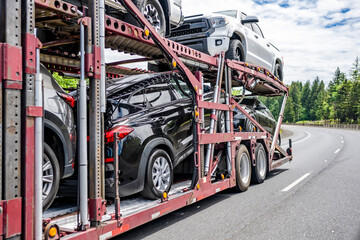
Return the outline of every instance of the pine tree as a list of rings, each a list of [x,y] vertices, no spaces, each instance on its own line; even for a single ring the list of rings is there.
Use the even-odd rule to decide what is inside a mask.
[[[312,84],[310,93],[310,97],[309,102],[307,108],[308,106],[309,118],[311,120],[316,120],[317,105],[315,103],[317,99],[319,83],[320,81],[318,77],[316,77]]]
[[[325,107],[326,101],[325,103],[326,94],[325,85],[322,79],[319,85],[317,93],[317,97],[314,103],[315,109],[314,111],[315,115],[315,120],[322,120],[326,118],[326,105]]]
[[[301,98],[301,104],[303,108],[302,117],[303,120],[310,120],[310,100],[311,89],[310,88],[310,81],[307,81],[303,87]]]

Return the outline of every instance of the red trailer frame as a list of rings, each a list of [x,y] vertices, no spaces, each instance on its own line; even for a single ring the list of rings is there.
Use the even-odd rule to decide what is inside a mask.
[[[88,9],[83,8],[82,13],[88,16],[80,14],[77,7],[61,0],[24,0],[20,3],[15,3],[11,0],[4,0],[1,13],[10,18],[11,12],[4,8],[16,5],[14,9],[21,9],[26,13],[21,16],[18,10],[14,16],[20,18],[22,22],[23,41],[17,43],[13,38],[1,39],[0,48],[1,65],[0,70],[2,95],[11,94],[20,101],[20,92],[22,100],[22,115],[17,114],[0,95],[0,106],[6,114],[0,114],[1,120],[5,122],[13,112],[15,119],[21,119],[22,133],[21,160],[22,174],[18,173],[8,156],[11,147],[5,144],[8,138],[15,138],[9,130],[0,134],[3,141],[0,146],[0,165],[7,167],[0,174],[0,239],[15,237],[26,239],[34,239],[34,152],[34,131],[33,127],[34,117],[42,117],[42,110],[34,106],[34,98],[31,86],[36,70],[34,53],[41,45],[34,35],[34,26],[47,26],[46,19],[36,22],[36,16],[50,16],[54,18],[49,24],[54,28],[60,21],[62,25],[67,25],[72,32],[78,32],[80,26],[72,24],[73,20],[80,21],[84,24],[86,31],[86,44],[85,64],[86,74],[90,79],[90,97],[91,101],[90,126],[90,144],[93,151],[89,160],[90,172],[95,174],[88,176],[91,187],[88,199],[90,226],[68,227],[69,223],[73,223],[74,213],[58,217],[43,219],[43,230],[45,239],[107,239],[125,232],[150,221],[236,185],[236,154],[238,146],[245,143],[248,147],[253,166],[256,166],[255,147],[261,142],[265,147],[268,158],[268,167],[270,171],[292,160],[291,147],[285,152],[281,147],[275,145],[277,133],[273,137],[242,108],[231,96],[231,86],[242,86],[256,95],[273,96],[284,96],[283,104],[278,121],[277,131],[279,130],[288,93],[288,88],[268,70],[242,62],[223,60],[223,56],[213,57],[162,37],[157,33],[143,16],[131,0],[121,0],[121,4],[134,16],[142,27],[137,27],[110,16],[105,16],[105,47],[122,52],[140,55],[144,57],[130,62],[155,60],[170,63],[172,67],[186,76],[194,91],[196,104],[194,111],[194,119],[196,123],[196,133],[193,140],[198,143],[194,155],[195,173],[196,177],[190,186],[182,188],[177,192],[152,203],[141,210],[121,215],[118,194],[114,205],[106,205],[103,182],[103,130],[101,124],[101,113],[99,109],[101,66],[99,38],[99,0],[89,0]],[[220,143],[229,144],[231,163],[229,175],[214,182],[210,174],[205,175],[203,167],[204,159],[203,153],[206,145],[213,146]],[[80,73],[80,60],[76,57],[50,50],[41,54],[40,60],[52,70],[67,73]],[[203,109],[212,109],[229,113],[230,129],[225,133],[207,133],[202,129],[203,117]],[[203,75],[219,78],[219,92],[224,73],[228,104],[203,101],[201,97],[203,93]],[[233,112],[235,108],[242,112],[256,126],[257,132],[233,132]],[[108,76],[115,77],[122,75],[145,73],[148,71],[125,68],[117,65],[125,62],[108,64],[106,72]],[[7,185],[10,180],[7,176],[14,173],[14,169],[20,185],[21,180],[22,192],[6,198],[7,193],[13,193]],[[219,160],[211,153],[209,165],[211,172]],[[49,43],[43,48],[60,45],[61,41]],[[57,234],[53,237],[49,237],[51,228],[55,229]],[[17,56],[8,61],[8,54]],[[14,122],[14,128],[20,128],[19,124]],[[114,136],[114,149],[118,145]],[[211,118],[216,121],[216,114],[212,114]],[[16,24],[7,27],[20,28]],[[19,65],[23,56],[24,63]],[[6,35],[11,35],[7,30]]]

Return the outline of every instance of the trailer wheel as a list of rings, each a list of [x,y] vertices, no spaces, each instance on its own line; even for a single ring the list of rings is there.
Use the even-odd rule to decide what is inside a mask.
[[[256,164],[257,165],[253,166],[252,178],[253,182],[260,184],[264,182],[265,179],[267,174],[267,170],[268,162],[266,153],[264,148],[262,144],[260,143],[259,143],[255,150],[255,154]]]
[[[48,144],[44,143],[43,164],[43,184],[42,199],[43,209],[44,211],[50,207],[56,196],[58,191],[60,180],[60,169],[58,161],[56,155],[52,149]]]
[[[247,190],[250,184],[251,176],[251,162],[250,158],[249,153],[245,145],[242,144],[238,150],[235,159],[236,180],[236,190],[240,192],[243,192]]]
[[[156,199],[161,198],[164,192],[169,192],[172,184],[173,178],[173,168],[171,159],[168,154],[164,150],[160,149],[154,149],[149,158],[148,161],[144,191],[143,189],[142,194],[145,198],[152,199]]]

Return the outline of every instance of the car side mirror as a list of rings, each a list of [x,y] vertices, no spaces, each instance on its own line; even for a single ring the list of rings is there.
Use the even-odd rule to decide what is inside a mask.
[[[246,16],[246,18],[242,20],[241,19],[242,24],[250,23],[254,23],[259,22],[259,19],[255,16]]]

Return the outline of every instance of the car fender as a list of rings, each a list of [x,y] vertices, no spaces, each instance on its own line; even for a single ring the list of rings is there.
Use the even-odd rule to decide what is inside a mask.
[[[243,29],[237,29],[232,33],[231,38],[240,38],[241,43],[242,41],[243,47],[245,60],[246,62],[247,50],[247,43],[245,32]]]
[[[158,137],[149,141],[144,148],[144,149],[141,156],[140,164],[138,172],[138,179],[139,187],[142,191],[144,189],[144,185],[145,181],[147,164],[148,162],[148,158],[150,155],[153,149],[160,145],[166,145],[170,151],[169,153],[172,160],[174,160],[175,156],[175,151],[173,147],[171,142],[167,139],[162,137]]]
[[[70,139],[70,137],[66,130],[63,131],[52,121],[46,118],[44,118],[44,128],[48,128],[49,129],[56,134],[56,135],[60,140],[62,144],[63,148],[64,156],[64,164],[60,170],[61,174],[61,177],[64,178],[69,176],[73,174],[73,172],[74,171],[70,172],[65,171],[65,169],[70,169],[66,166],[71,165],[68,160],[73,157],[74,153],[72,148],[67,145],[73,143],[70,141],[66,141],[65,138]]]

